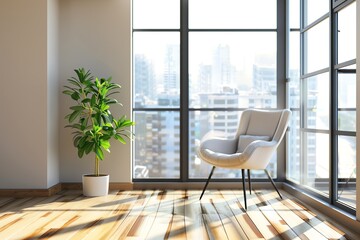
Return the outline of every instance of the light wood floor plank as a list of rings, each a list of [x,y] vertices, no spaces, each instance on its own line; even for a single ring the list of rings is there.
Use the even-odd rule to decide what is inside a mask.
[[[244,210],[241,206],[237,198],[233,193],[231,190],[220,190],[221,193],[237,221],[241,227],[244,231],[246,238],[244,236],[244,239],[263,239],[263,235],[260,232],[256,226],[251,220]]]
[[[186,233],[187,239],[194,239],[199,240],[201,239],[208,240],[209,238],[205,225],[204,219],[202,215],[202,211],[201,206],[199,199],[199,197],[201,193],[201,191],[195,190],[187,190],[185,194],[185,219]]]
[[[279,240],[283,239],[279,236],[279,234],[276,230],[268,220],[262,213],[254,201],[255,196],[256,197],[255,193],[251,194],[247,191],[247,204],[248,208],[246,213],[254,224],[255,224],[265,239]],[[234,192],[234,193],[237,197],[243,209],[246,209],[244,208],[244,204],[243,191],[237,190],[232,192]]]
[[[89,240],[93,239],[93,236],[97,236],[100,239],[106,239],[104,236],[109,233],[114,226],[115,226],[116,222],[120,222],[125,217],[124,214],[129,207],[129,202],[133,202],[134,200],[130,194],[130,191],[122,191],[114,193],[114,197],[112,201],[108,201],[103,203],[99,203],[96,207],[99,207],[103,213],[100,217],[101,219],[98,224],[93,227],[93,230],[85,236],[80,239],[85,240]],[[74,235],[73,239],[76,239]]]
[[[223,196],[219,191],[214,191],[212,195],[214,197],[213,200],[213,204],[220,218],[225,229],[227,235],[229,239],[248,239],[243,228],[242,227],[238,222],[233,213],[229,207],[226,200]]]
[[[285,205],[305,221],[309,223],[312,227],[324,235],[326,238],[331,239],[341,239],[345,240],[346,239],[345,234],[344,232],[332,227],[327,221],[324,221],[315,214],[314,213],[307,210],[304,206],[300,204],[295,200],[285,199],[283,202],[284,206]]]
[[[24,201],[26,199],[19,199],[15,201],[13,207],[10,211],[14,213],[10,217],[2,219],[1,223],[6,223],[6,225],[0,227],[0,239],[8,238],[15,235],[19,235],[19,233],[24,231],[27,227],[39,218],[43,216],[44,212],[33,210],[33,207],[50,204],[59,199],[59,196],[54,196],[47,198],[29,198]]]
[[[112,234],[109,238],[113,240],[122,239],[127,239],[125,238],[130,237],[134,234],[132,233],[129,234],[129,232],[134,231],[140,226],[141,226],[141,221],[143,217],[142,214],[141,216],[143,210],[152,196],[155,194],[154,191],[150,190],[144,190],[146,191],[142,191],[135,203],[129,211],[125,218]]]
[[[65,213],[64,209],[67,209],[66,204],[72,204],[72,201],[76,200],[80,195],[80,194],[75,195],[59,195],[62,197],[52,202],[51,201],[47,204],[36,205],[26,210],[34,215],[26,215],[33,221],[23,229],[15,235],[20,239],[36,239],[40,237],[46,230],[48,230],[47,226],[55,220],[59,216]],[[38,217],[35,216],[39,213]]]
[[[296,199],[285,197],[282,201],[274,191],[268,190],[258,190],[251,194],[247,193],[248,211],[244,210],[243,190],[211,190],[206,192],[200,202],[199,198],[201,190],[155,190],[111,191],[108,196],[88,198],[83,196],[79,190],[62,191],[53,197],[25,198],[0,198],[0,240],[53,239],[70,240],[146,239],[150,240],[165,239],[187,239],[191,240],[214,239],[252,239],[267,239],[271,240],[282,239],[350,239],[346,233],[332,225],[325,218],[314,213],[308,209]]]
[[[166,238],[173,240],[177,240],[186,239],[186,235],[185,214],[185,206],[186,192],[181,190],[176,190],[178,191],[172,191],[173,205],[173,209],[171,223],[169,226],[169,230],[167,234]]]
[[[286,240],[298,240],[300,239],[297,235],[291,228],[283,219],[273,208],[270,204],[267,203],[267,199],[262,195],[262,191],[256,191],[256,196],[254,199],[255,205],[256,203],[260,210],[263,214],[277,231],[282,238]]]
[[[97,230],[99,239],[109,239],[111,238],[116,239],[122,232],[121,230],[124,222],[127,217],[131,211],[136,211],[139,206],[144,203],[144,199],[146,199],[146,193],[142,191],[130,191],[120,194],[120,199],[115,202],[116,207],[111,214],[106,220],[109,224],[105,224],[105,229],[99,227]]]
[[[171,191],[161,191],[158,196],[158,200],[159,204],[156,213],[151,214],[156,217],[152,220],[150,229],[149,230],[147,235],[141,235],[140,233],[140,236],[145,236],[147,240],[148,239],[150,240],[163,239],[168,238],[170,231],[173,219],[174,204],[173,202],[174,198],[173,194],[175,194]]]
[[[310,226],[307,222],[302,219],[292,211],[285,205],[280,201],[277,198],[272,192],[268,192],[267,194],[260,195],[269,203],[270,203],[273,208],[283,219],[300,238],[301,239],[312,239],[323,240],[327,239],[320,233],[315,229]]]
[[[159,210],[160,201],[162,197],[163,193],[163,191],[157,190],[153,192],[153,193],[143,210],[135,223],[132,227],[130,231],[127,236],[130,237],[139,237],[137,238],[145,237],[147,236],[151,229],[157,214]]]
[[[205,226],[207,230],[210,239],[228,239],[225,229],[221,220],[221,218],[217,212],[213,203],[213,199],[214,199],[212,190],[209,193],[205,194],[202,198],[201,202],[201,206],[202,214],[204,218]]]

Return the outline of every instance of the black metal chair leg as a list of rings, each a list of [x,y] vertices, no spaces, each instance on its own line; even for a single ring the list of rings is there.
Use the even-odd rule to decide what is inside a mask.
[[[210,173],[206,183],[204,187],[201,195],[199,199],[200,201],[206,189],[211,178],[215,168],[215,167],[214,165]]]
[[[251,178],[250,173],[250,169],[248,169],[247,172],[248,177],[249,191],[251,195],[252,193]]]
[[[245,206],[245,210],[247,210],[247,204],[246,197],[246,193],[245,178],[245,170],[243,169],[240,171],[242,172],[242,176],[243,190],[244,198]]]
[[[280,198],[283,199],[279,191],[274,182],[269,173],[265,168],[264,170],[267,175],[273,186],[277,192]]]

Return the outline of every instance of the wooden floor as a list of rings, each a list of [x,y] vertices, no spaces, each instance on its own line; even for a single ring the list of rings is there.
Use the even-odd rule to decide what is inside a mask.
[[[207,191],[202,200],[199,202],[200,191],[191,190],[169,191],[156,190],[111,192],[108,196],[102,197],[87,198],[81,195],[81,191],[64,191],[54,196],[46,198],[24,198],[20,199],[6,198],[0,198],[0,239],[102,239],[193,239],[197,240],[206,239],[294,239],[351,239],[346,234],[330,224],[324,219],[311,212],[301,205],[298,200],[286,197],[282,200],[278,198],[276,192],[271,190],[257,191],[248,196],[248,211],[244,212],[242,191],[222,190],[215,190]]]

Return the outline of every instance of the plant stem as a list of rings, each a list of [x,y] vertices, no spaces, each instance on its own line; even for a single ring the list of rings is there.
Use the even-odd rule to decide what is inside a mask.
[[[99,176],[99,160],[97,156],[95,154],[95,175],[98,176]]]

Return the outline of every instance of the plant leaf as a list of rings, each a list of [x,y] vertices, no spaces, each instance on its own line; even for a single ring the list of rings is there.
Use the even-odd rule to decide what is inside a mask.
[[[120,135],[119,134],[115,134],[114,137],[116,139],[120,142],[124,144],[126,144],[126,142],[124,138]]]
[[[101,138],[100,143],[101,147],[107,150],[108,149],[111,147],[110,142],[107,140],[102,140]]]
[[[69,117],[69,122],[73,122],[81,113],[81,111],[74,111]]]
[[[103,152],[99,146],[96,146],[95,149],[95,153],[101,161],[102,160],[104,159],[104,155]]]

